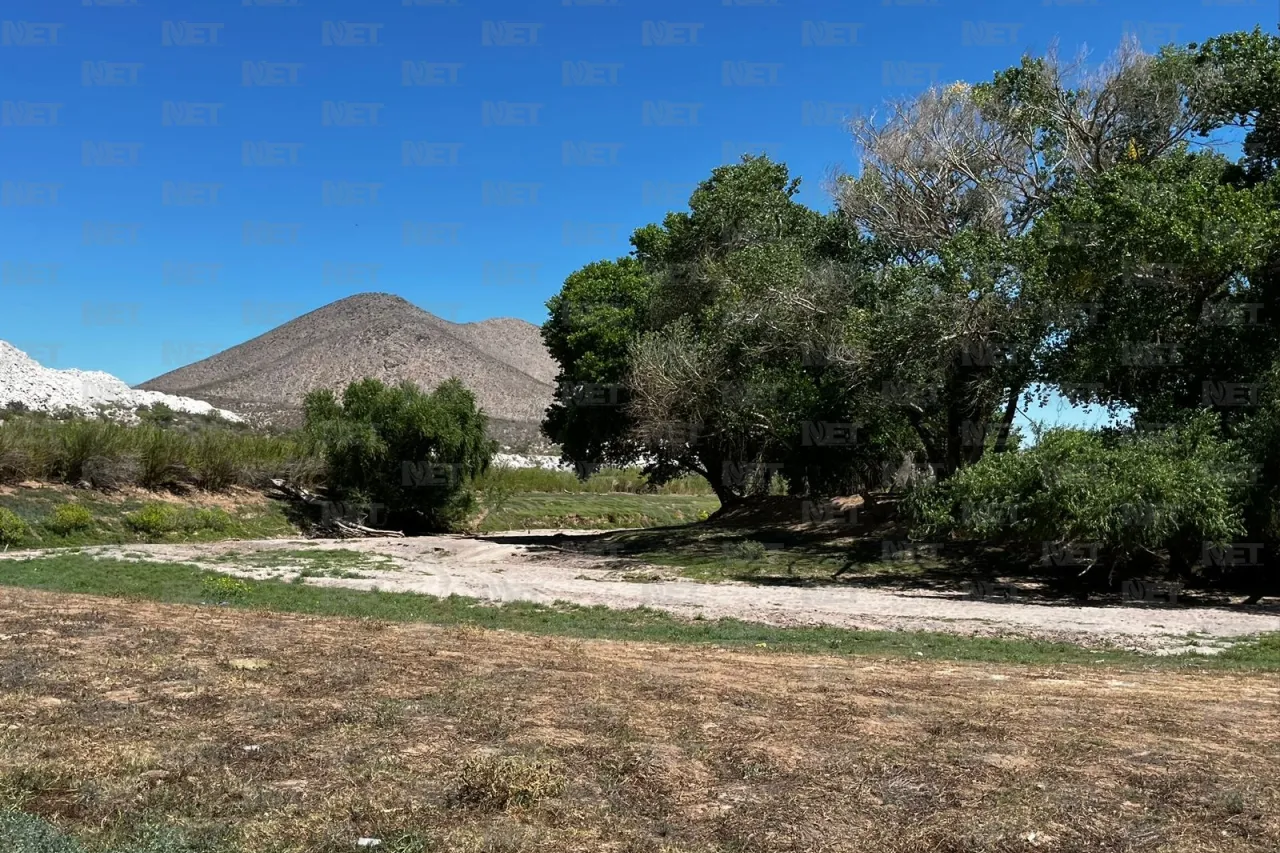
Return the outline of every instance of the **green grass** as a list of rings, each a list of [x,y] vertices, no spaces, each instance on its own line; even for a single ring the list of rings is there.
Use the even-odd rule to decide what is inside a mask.
[[[224,511],[196,505],[163,504],[141,497],[114,500],[99,492],[42,487],[20,489],[9,495],[0,495],[0,507],[10,510],[26,523],[29,532],[13,547],[22,548],[86,547],[91,545],[215,541],[229,539],[261,539],[297,536],[299,531],[287,516],[288,505],[278,501],[257,502]],[[68,525],[64,523],[67,505],[80,506],[89,516],[89,524]]]
[[[980,638],[929,632],[856,631],[824,626],[781,628],[729,619],[683,620],[652,609],[615,610],[561,603],[552,606],[522,602],[493,606],[458,596],[440,598],[418,594],[353,590],[269,581],[254,581],[225,606],[322,616],[420,622],[442,625],[471,625],[545,635],[720,646],[800,653],[826,653],[1026,664],[1091,664],[1188,669],[1280,669],[1280,634],[1237,646],[1213,657],[1152,657],[1116,649],[1088,649],[1070,644],[1020,639]],[[80,553],[0,561],[0,584],[24,588],[186,604],[208,603],[210,578],[223,577],[190,565],[101,560]]]
[[[705,479],[694,475],[683,476],[657,487],[650,485],[637,469],[606,468],[595,473],[585,480],[581,480],[571,471],[530,468],[508,468],[493,466],[477,482],[475,487],[482,492],[499,488],[518,493],[536,492],[567,493],[614,493],[712,496],[713,492]]]
[[[369,578],[359,569],[396,569],[396,564],[391,558],[380,555],[367,554],[347,549],[266,549],[249,552],[236,552],[220,555],[212,559],[213,562],[252,568],[297,571],[301,578],[320,577],[347,579]]]
[[[650,527],[688,523],[704,518],[719,507],[718,499],[709,496],[657,494],[543,493],[512,494],[497,508],[487,513],[478,528],[482,532],[527,529],[596,529],[626,527]]]

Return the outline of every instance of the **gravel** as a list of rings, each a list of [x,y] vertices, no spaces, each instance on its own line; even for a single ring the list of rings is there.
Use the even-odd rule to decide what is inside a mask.
[[[1280,631],[1280,611],[1273,607],[1232,608],[1209,606],[1088,606],[970,600],[942,593],[910,592],[838,586],[799,588],[758,586],[741,583],[702,583],[647,570],[624,561],[530,548],[557,531],[518,532],[480,536],[427,536],[396,540],[269,540],[180,545],[100,546],[84,550],[103,557],[152,559],[198,564],[206,568],[251,578],[266,576],[264,570],[237,563],[231,555],[303,547],[349,549],[393,558],[395,569],[361,569],[362,579],[309,578],[306,582],[326,586],[473,597],[492,602],[526,601],[549,604],[560,601],[622,609],[649,607],[684,617],[729,617],[777,626],[828,625],[856,629],[934,631],[972,636],[1021,637],[1098,646],[1115,646],[1158,655],[1188,653],[1211,654],[1259,634]]]
[[[227,420],[242,421],[241,417],[234,413],[216,408],[204,401],[157,392],[133,389],[121,379],[104,372],[73,369],[60,370],[44,367],[25,353],[5,341],[0,341],[0,407],[17,402],[31,410],[50,413],[69,411],[84,414],[93,414],[103,411],[127,418],[134,417],[136,408],[162,403],[176,411],[194,414],[218,413]]]

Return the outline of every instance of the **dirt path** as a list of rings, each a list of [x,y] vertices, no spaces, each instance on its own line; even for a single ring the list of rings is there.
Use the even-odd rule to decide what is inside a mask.
[[[498,541],[502,533],[484,537],[436,536],[399,540],[266,540],[187,545],[104,546],[84,550],[101,556],[180,561],[247,577],[290,576],[298,572],[286,565],[263,570],[238,561],[232,555],[278,550],[344,549],[394,558],[394,567],[359,567],[357,578],[312,577],[307,583],[443,595],[457,594],[492,601],[566,602],[622,608],[649,607],[683,616],[727,617],[782,626],[822,624],[859,629],[924,630],[988,636],[1024,636],[1092,644],[1113,643],[1123,647],[1165,653],[1192,650],[1211,653],[1237,639],[1280,630],[1280,610],[1272,607],[1108,606],[971,600],[952,593],[888,591],[841,586],[784,588],[735,583],[707,584],[656,573],[663,580],[636,580],[655,576],[636,565]]]

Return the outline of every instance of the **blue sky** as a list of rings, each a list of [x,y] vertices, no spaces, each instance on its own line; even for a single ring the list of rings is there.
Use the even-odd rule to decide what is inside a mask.
[[[392,292],[455,322],[510,315],[541,322],[545,302],[571,271],[592,260],[625,254],[630,231],[682,205],[692,185],[745,151],[767,150],[805,178],[802,200],[825,210],[824,174],[854,163],[842,116],[937,82],[981,79],[1056,40],[1067,53],[1087,44],[1100,59],[1130,29],[1149,47],[1277,21],[1276,0],[1095,0],[813,2],[749,0],[538,0],[534,2],[336,0],[8,0],[2,5],[0,201],[0,335],[50,366],[107,370],[135,383],[211,354],[340,297],[368,290]]]

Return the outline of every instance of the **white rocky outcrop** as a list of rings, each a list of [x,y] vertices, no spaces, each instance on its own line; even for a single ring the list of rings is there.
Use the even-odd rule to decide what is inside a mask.
[[[134,417],[137,408],[162,403],[176,411],[194,414],[217,413],[228,420],[241,421],[242,417],[234,413],[218,409],[204,401],[157,392],[133,389],[121,379],[101,371],[63,370],[44,367],[25,353],[5,341],[0,340],[0,408],[11,403],[20,403],[31,410],[52,413],[71,411],[84,414],[106,413],[127,419]]]

